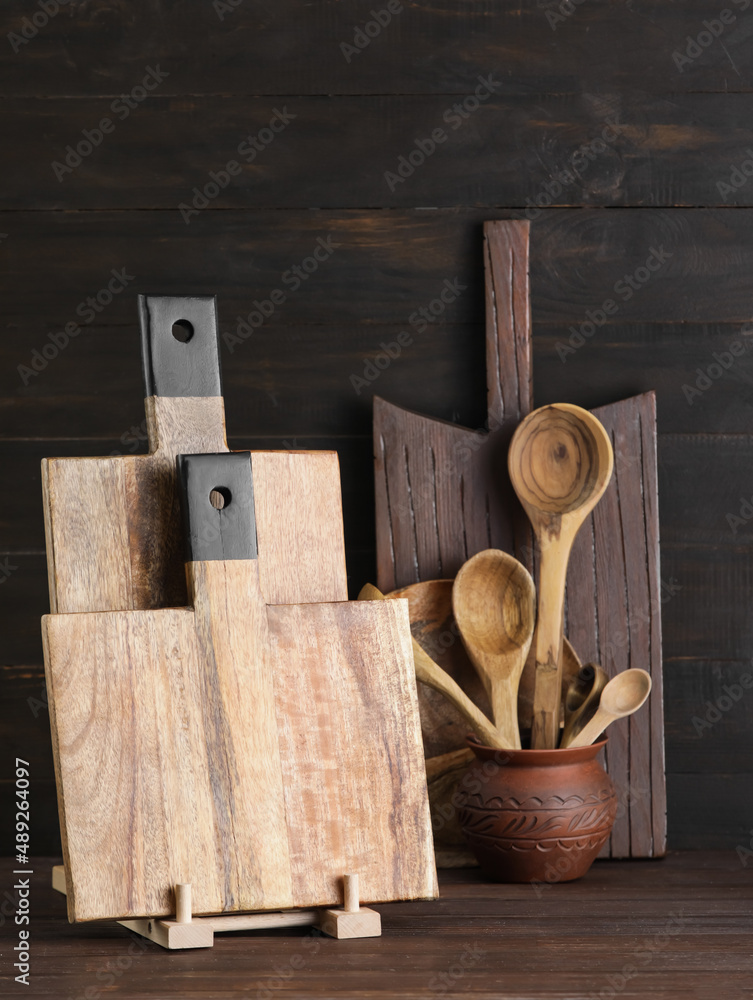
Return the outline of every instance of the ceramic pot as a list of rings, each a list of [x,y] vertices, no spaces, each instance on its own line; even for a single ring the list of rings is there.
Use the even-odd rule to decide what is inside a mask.
[[[617,796],[612,782],[597,758],[607,740],[583,748],[547,750],[499,750],[483,746],[472,736],[467,741],[476,758],[458,785],[458,816],[465,837],[487,878],[500,882],[557,882],[574,880],[585,874],[609,837],[617,810]]]

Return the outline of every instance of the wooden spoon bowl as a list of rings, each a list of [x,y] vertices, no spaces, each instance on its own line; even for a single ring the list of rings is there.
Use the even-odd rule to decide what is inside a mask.
[[[532,639],[535,622],[535,588],[529,573],[515,558],[500,550],[490,549],[476,554],[463,565],[456,578],[453,589],[453,610],[468,652],[483,682],[491,701],[494,723],[510,746],[520,748],[520,737],[517,714],[518,686]]]
[[[610,680],[602,691],[598,708],[589,722],[567,744],[563,743],[563,747],[576,748],[590,745],[615,721],[630,715],[639,709],[644,704],[650,693],[652,684],[651,677],[646,670],[632,668],[619,673]]]
[[[555,404],[534,411],[519,427],[511,443],[509,454],[509,466],[517,494],[535,528],[537,524],[554,529],[565,515],[574,513],[579,524],[594,507],[611,477],[613,462],[611,442],[601,423],[589,412],[571,404]]]
[[[510,445],[508,463],[512,484],[532,524],[540,552],[539,599],[535,649],[536,662],[532,727],[532,746],[536,749],[555,748],[558,739],[561,689],[561,657],[565,582],[570,551],[577,532],[605,491],[613,470],[613,453],[610,438],[598,419],[582,408],[568,404],[556,404],[534,411],[517,428]]]

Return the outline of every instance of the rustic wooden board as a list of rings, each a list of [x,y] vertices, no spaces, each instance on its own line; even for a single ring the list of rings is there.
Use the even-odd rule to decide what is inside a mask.
[[[617,787],[620,803],[609,849],[613,857],[658,857],[666,852],[666,785],[664,771],[663,683],[661,645],[661,602],[659,559],[655,394],[646,394],[593,410],[611,437],[615,455],[614,475],[606,493],[576,538],[568,574],[566,620],[567,633],[584,661],[599,662],[610,675],[633,666],[648,670],[652,677],[652,694],[646,706],[636,714],[611,726],[605,755],[608,770]]]
[[[503,222],[484,225],[487,316],[487,400],[490,432],[474,431],[408,412],[375,396],[374,405],[374,439],[376,478],[377,578],[379,589],[386,593],[416,581],[452,577],[472,554],[489,547],[512,551],[515,545],[515,523],[508,512],[518,510],[517,528],[524,531],[522,510],[515,497],[507,474],[506,453],[515,425],[531,410],[530,347],[530,318],[528,284],[528,222]]]
[[[215,306],[210,297],[174,299],[151,297],[142,300],[142,333],[147,387],[146,422],[151,454],[87,459],[45,459],[42,468],[51,611],[59,613],[160,608],[187,603],[175,462],[178,454],[226,452],[224,402],[221,396]],[[257,526],[262,553],[261,583],[270,604],[348,599],[337,454],[270,452],[254,458],[258,509]],[[190,351],[186,358],[173,356],[172,322],[182,317],[191,322],[195,335],[180,348]],[[204,397],[189,395],[196,388],[213,393]]]
[[[332,0],[301,8],[291,2],[222,8],[205,3],[186,9],[178,20],[171,8],[137,0],[128,6],[74,7],[52,18],[1,68],[0,85],[2,96],[64,94],[76,97],[127,93],[144,78],[146,58],[171,74],[146,101],[165,105],[166,113],[186,94],[287,95],[316,94],[472,94],[480,74],[494,76],[502,93],[526,94],[604,92],[626,99],[635,90],[647,104],[650,94],[751,90],[753,71],[744,6],[729,4],[737,19],[697,57],[678,67],[672,58],[703,30],[704,19],[716,20],[720,12],[697,0],[678,5],[646,0],[637,13],[631,6],[610,3],[563,8],[550,4],[524,6],[505,0],[491,9],[481,0],[461,4],[448,0],[427,7],[402,5],[366,49],[346,57],[341,45],[353,44],[356,26],[362,29],[371,18],[367,9],[351,10]],[[0,19],[3,37],[20,30],[29,8],[20,0],[4,3]],[[557,125],[565,130],[568,120],[557,119]],[[448,95],[445,108],[455,103]]]
[[[342,873],[359,872],[363,901],[432,897],[437,892],[406,603],[392,601],[267,607],[260,586],[260,568],[256,559],[192,561],[187,567],[194,608],[46,616],[42,622],[70,920],[166,915],[173,911],[172,885],[191,881],[196,913],[338,904]]]
[[[474,432],[417,415],[375,399],[374,412],[378,578],[380,589],[389,590],[454,574],[468,557],[491,545],[514,553],[535,571],[535,552],[517,502],[494,501],[506,487],[506,452],[512,427],[530,410],[531,354],[523,347],[508,355],[506,369],[512,376],[512,386],[505,386],[498,373],[505,365],[503,350],[530,338],[530,318],[520,299],[528,294],[527,282],[518,289],[514,279],[527,263],[527,231],[522,223],[487,223],[487,243],[487,355],[490,433]],[[650,708],[610,733],[608,767],[622,800],[609,849],[614,856],[660,856],[666,852],[666,802],[662,705],[655,396],[650,393],[594,411],[608,429],[621,456],[610,488],[576,540],[569,571],[566,633],[581,661],[595,660],[612,672],[634,665],[650,670],[655,685]],[[518,226],[518,243],[500,246],[489,239],[490,231],[512,232]],[[531,658],[521,681],[521,706],[532,685]],[[505,300],[512,305],[501,311],[505,280],[514,293]],[[432,748],[437,742],[432,733],[428,738],[424,721],[425,745]],[[500,255],[501,267],[489,267],[489,259]],[[520,267],[503,263],[517,253]],[[509,413],[509,424],[494,416]],[[489,461],[497,446],[501,453]]]
[[[87,161],[86,170],[67,173],[63,183],[50,184],[50,160],[75,137],[109,114],[112,98],[83,99],[49,96],[43,108],[13,94],[0,105],[0,128],[14,136],[14,157],[24,161],[25,170],[8,170],[3,202],[8,209],[95,209],[152,207],[174,210],[181,202],[191,212],[194,186],[202,190],[218,166],[218,148],[237,161],[238,171],[212,201],[212,209],[276,208],[359,208],[365,205],[413,207],[418,190],[413,181],[385,184],[385,171],[395,172],[399,155],[409,155],[424,125],[428,136],[434,123],[441,128],[448,103],[447,92],[434,96],[299,96],[286,107],[296,116],[282,137],[263,153],[266,170],[260,171],[261,158],[236,153],[242,139],[268,126],[273,107],[285,106],[264,97],[216,95],[170,106],[170,142],[164,142],[165,105],[159,100],[146,101],[139,110],[139,128],[117,129]],[[448,136],[420,178],[420,197],[435,207],[453,207],[459,204],[528,206],[528,218],[538,219],[549,188],[555,193],[554,203],[602,206],[631,204],[670,205],[752,204],[751,184],[729,185],[733,165],[744,161],[753,106],[752,94],[676,94],[668,101],[595,93],[501,96],[496,92],[476,109],[472,128],[445,129]],[[331,141],[339,128],[348,135],[348,144]],[[182,150],[180,175],[174,170],[176,146]],[[716,179],[728,182],[729,191],[717,188]],[[187,219],[192,227],[199,215],[191,214]]]

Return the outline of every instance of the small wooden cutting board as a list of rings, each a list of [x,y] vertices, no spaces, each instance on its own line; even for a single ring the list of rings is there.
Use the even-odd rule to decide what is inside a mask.
[[[196,914],[337,904],[340,900],[340,879],[345,872],[358,872],[364,902],[434,897],[437,887],[406,601],[353,602],[267,606],[261,584],[262,536],[256,537],[253,467],[248,453],[183,457],[189,547],[187,574],[191,608],[52,615],[43,618],[43,636],[70,920],[164,916],[173,912],[172,886],[190,881]]]
[[[148,609],[177,606],[187,602],[175,461],[178,454],[227,452],[221,384],[215,297],[139,297],[146,399],[145,403],[150,455],[42,460],[42,469],[51,611],[55,613]],[[269,604],[348,600],[338,456],[335,452],[276,451],[254,453],[257,529],[264,554],[259,567],[262,590]]]

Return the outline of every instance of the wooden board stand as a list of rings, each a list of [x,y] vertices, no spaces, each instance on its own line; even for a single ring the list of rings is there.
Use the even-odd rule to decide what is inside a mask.
[[[345,874],[343,878],[343,907],[292,911],[206,916],[194,917],[192,913],[191,883],[175,885],[175,919],[149,918],[117,921],[122,926],[168,950],[213,947],[215,933],[284,927],[311,926],[332,937],[340,939],[350,939],[381,936],[381,915],[376,911],[359,905],[358,874]],[[55,890],[66,895],[65,867],[59,865],[52,868],[52,885]]]

